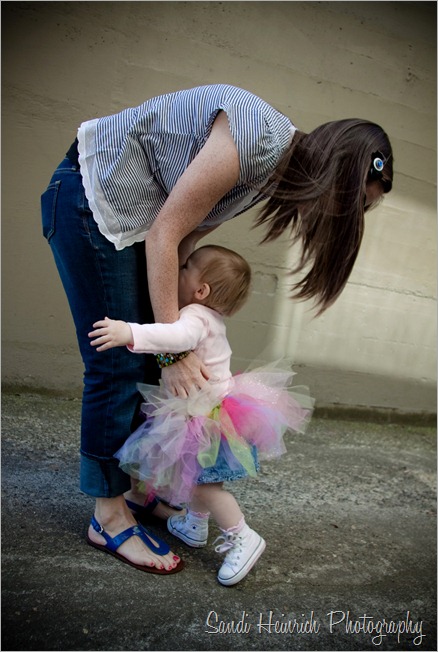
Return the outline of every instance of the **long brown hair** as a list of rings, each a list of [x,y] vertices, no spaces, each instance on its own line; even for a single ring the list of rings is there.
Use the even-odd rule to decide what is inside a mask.
[[[389,192],[392,186],[393,170],[392,150],[388,137],[379,125],[360,119],[345,119],[324,124],[309,133],[296,132],[291,146],[283,158],[264,192],[270,197],[256,221],[256,225],[265,225],[268,229],[262,242],[272,241],[290,227],[292,243],[301,242],[301,256],[298,264],[290,273],[301,272],[309,263],[313,263],[302,279],[294,285],[293,297],[300,299],[315,299],[319,315],[334,302],[346,285],[359,251],[364,229],[364,213],[369,207],[365,207],[365,195],[366,181],[372,179],[370,172],[374,155],[378,154],[384,162],[383,169],[379,175],[383,192]]]

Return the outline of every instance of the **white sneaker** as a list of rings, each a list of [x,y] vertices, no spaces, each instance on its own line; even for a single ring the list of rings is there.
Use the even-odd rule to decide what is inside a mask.
[[[202,518],[195,516],[189,512],[185,515],[177,515],[169,517],[167,521],[167,527],[170,533],[182,540],[188,545],[192,547],[199,548],[206,546],[208,537],[208,518]]]
[[[245,577],[257,561],[265,549],[266,544],[263,538],[257,533],[245,524],[241,531],[237,533],[224,532],[215,542],[221,540],[225,541],[220,545],[215,547],[217,553],[228,552],[218,574],[218,580],[222,585],[230,586],[235,584]]]

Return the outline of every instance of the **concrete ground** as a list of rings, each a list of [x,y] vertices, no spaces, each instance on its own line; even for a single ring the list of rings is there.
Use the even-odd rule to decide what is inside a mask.
[[[2,650],[436,650],[436,504],[435,500],[436,452],[435,428],[430,427],[314,418],[306,434],[287,437],[288,453],[278,461],[266,463],[258,479],[236,483],[233,487],[250,524],[266,538],[267,548],[259,563],[240,584],[226,589],[216,581],[216,572],[221,560],[211,547],[217,531],[212,527],[207,549],[191,550],[163,530],[163,537],[184,557],[187,566],[181,574],[165,577],[144,574],[86,545],[84,536],[93,507],[93,499],[78,492],[78,443],[80,401],[25,393],[3,395],[2,604]]]

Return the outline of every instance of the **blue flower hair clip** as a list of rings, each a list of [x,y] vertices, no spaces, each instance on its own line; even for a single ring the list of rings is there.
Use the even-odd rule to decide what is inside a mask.
[[[391,181],[383,179],[383,171],[386,161],[386,160],[382,153],[378,151],[371,154],[371,167],[368,174],[368,180],[371,181],[377,180],[381,182],[384,188],[384,192],[390,192],[392,185]]]
[[[369,178],[374,179],[380,180],[382,178],[385,161],[383,156],[379,151],[372,153],[371,158],[372,164],[369,173]]]

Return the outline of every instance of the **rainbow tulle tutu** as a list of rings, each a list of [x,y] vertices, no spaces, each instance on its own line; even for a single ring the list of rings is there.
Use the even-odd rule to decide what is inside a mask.
[[[278,457],[287,451],[282,438],[287,430],[303,433],[311,417],[313,401],[305,392],[305,388],[291,389],[293,372],[274,369],[268,366],[234,376],[231,380],[229,391],[222,398],[216,390],[214,383],[208,382],[206,388],[187,399],[177,398],[167,392],[162,385],[158,386],[139,385],[139,389],[146,401],[141,407],[146,420],[128,439],[123,446],[115,455],[124,471],[144,484],[145,492],[157,494],[172,503],[189,502],[195,485],[203,471],[215,465],[219,455],[224,456],[229,467],[243,466],[249,476],[256,476],[256,470],[253,451],[255,445],[260,460]]]

